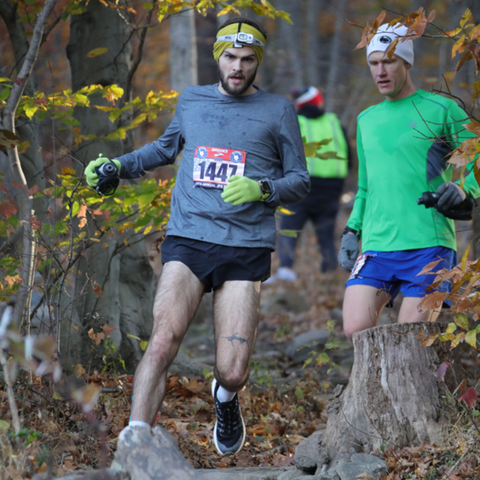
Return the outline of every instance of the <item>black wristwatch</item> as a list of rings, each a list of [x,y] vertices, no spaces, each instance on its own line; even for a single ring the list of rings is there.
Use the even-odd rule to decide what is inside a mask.
[[[358,239],[360,239],[360,232],[347,226],[346,226],[342,234],[342,236],[348,233],[350,233],[354,234],[357,238]]]
[[[259,184],[262,195],[261,200],[264,200],[268,198],[268,197],[271,193],[271,189],[270,185],[267,180],[261,180],[257,183]]]

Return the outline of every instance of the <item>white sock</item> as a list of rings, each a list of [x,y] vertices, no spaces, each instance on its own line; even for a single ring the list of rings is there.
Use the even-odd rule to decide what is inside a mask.
[[[221,386],[220,385],[216,393],[216,397],[219,402],[223,403],[231,401],[235,396],[237,392],[231,392],[227,390]]]
[[[131,419],[128,426],[133,427],[139,426],[142,427],[150,427],[150,424],[146,423],[148,422],[140,421],[133,421]]]

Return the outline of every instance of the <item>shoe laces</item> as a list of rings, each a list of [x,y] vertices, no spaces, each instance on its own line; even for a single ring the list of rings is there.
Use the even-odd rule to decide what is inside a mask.
[[[236,433],[241,424],[241,420],[239,408],[238,395],[236,395],[230,402],[220,402],[215,398],[217,421],[217,430],[224,436],[230,436]]]

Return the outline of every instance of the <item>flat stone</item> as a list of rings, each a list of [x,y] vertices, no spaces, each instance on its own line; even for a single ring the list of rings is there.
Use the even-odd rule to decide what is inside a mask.
[[[300,442],[297,446],[295,450],[294,458],[297,465],[301,458],[308,458],[315,461],[316,465],[320,466],[324,463],[322,454],[321,445],[320,446],[324,434],[324,430],[318,430],[305,439]]]
[[[281,314],[286,312],[301,313],[309,310],[310,307],[304,295],[292,289],[288,290],[282,290],[282,292],[275,295],[268,301],[261,305],[261,312],[270,315]]]
[[[377,480],[383,475],[388,473],[388,466],[385,461],[373,455],[361,453],[356,453],[351,456],[350,462],[343,461],[345,460],[340,461],[336,467],[336,471],[341,480],[356,480],[358,476],[363,473],[367,473]]]
[[[301,471],[311,475],[315,474],[315,473],[317,469],[317,462],[313,459],[309,457],[303,456],[299,456],[295,455],[295,465],[297,469]]]
[[[283,473],[277,477],[277,480],[291,480],[302,479],[306,479],[310,480],[312,477],[312,475],[307,474],[304,472],[295,468],[292,469],[287,471]]]
[[[325,329],[313,329],[294,338],[288,345],[286,349],[286,353],[295,363],[302,363],[310,357],[314,351],[318,351],[321,347],[327,343],[332,334]]]
[[[276,480],[284,473],[291,470],[296,470],[295,467],[257,467],[255,468],[241,468],[219,469],[214,470],[210,469],[200,469],[194,471],[204,479],[213,480]]]

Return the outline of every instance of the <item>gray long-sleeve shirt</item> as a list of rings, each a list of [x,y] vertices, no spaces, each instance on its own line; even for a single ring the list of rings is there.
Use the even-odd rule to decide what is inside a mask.
[[[172,164],[183,147],[183,154],[172,194],[170,219],[167,226],[167,235],[173,235],[230,246],[275,248],[276,232],[274,213],[277,206],[298,202],[309,192],[309,177],[306,165],[302,140],[294,107],[286,98],[259,90],[255,94],[236,97],[222,94],[216,85],[188,87],[179,97],[173,121],[162,136],[157,140],[133,152],[120,157],[122,178],[137,178],[159,166]],[[241,174],[253,180],[267,180],[273,193],[264,201],[257,201],[236,206],[224,202],[220,195],[229,176]]]

